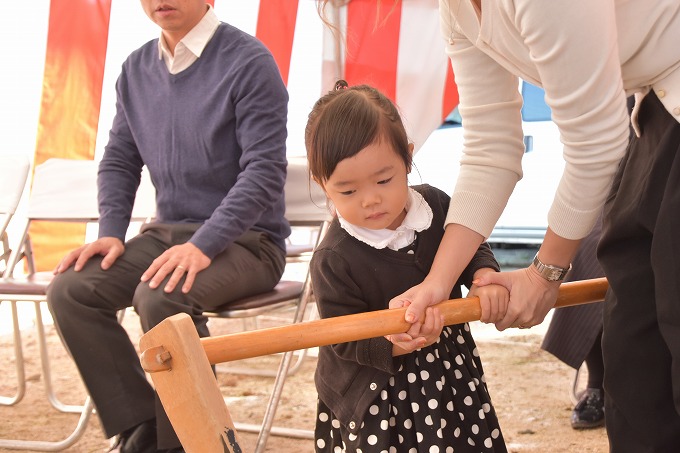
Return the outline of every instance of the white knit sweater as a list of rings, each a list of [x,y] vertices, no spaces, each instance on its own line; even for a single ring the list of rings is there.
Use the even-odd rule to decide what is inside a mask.
[[[520,111],[522,100],[518,90],[518,77],[544,88],[547,101],[560,132],[566,166],[548,216],[548,224],[558,235],[570,239],[580,239],[590,231],[606,198],[611,181],[627,143],[629,123],[625,100],[627,95],[653,89],[671,114],[680,121],[680,1],[676,0],[482,0],[481,15],[470,0],[440,0],[441,25],[459,92],[464,131],[464,152],[460,174],[452,197],[447,223],[462,224],[488,237],[522,174],[523,139]]]

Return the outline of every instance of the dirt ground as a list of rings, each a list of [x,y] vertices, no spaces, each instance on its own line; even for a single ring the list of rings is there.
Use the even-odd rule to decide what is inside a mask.
[[[539,348],[542,332],[540,327],[499,336],[492,327],[473,322],[472,327],[485,368],[488,384],[510,452],[581,452],[604,453],[609,449],[604,429],[576,431],[568,425],[572,406],[570,394],[574,371]],[[8,439],[58,442],[68,437],[75,427],[78,415],[61,413],[51,407],[46,399],[38,352],[38,343],[33,329],[25,329],[23,336],[27,389],[24,399],[14,406],[0,406],[0,446]],[[241,423],[260,424],[274,378],[249,376],[219,371],[219,382],[233,419]],[[304,429],[313,429],[316,392],[312,381],[316,358],[306,358],[299,370],[287,380],[275,422],[276,426]],[[52,326],[48,326],[48,344],[52,360],[53,386],[58,398],[66,404],[82,404],[84,391],[72,362],[64,351]],[[0,335],[0,364],[1,368],[0,395],[12,396],[16,388],[14,351],[11,335]],[[104,437],[95,413],[90,419],[83,435],[64,452],[102,452],[108,450],[109,440]],[[312,440],[271,436],[267,445],[266,452],[289,453],[313,452]],[[129,311],[123,323],[136,344],[140,334],[136,315]],[[239,329],[241,321],[221,321],[212,328],[213,335],[229,333]],[[275,369],[279,360],[277,356],[250,359],[246,365]],[[258,435],[240,431],[239,435],[245,451],[253,451]],[[0,448],[2,452],[13,450]]]

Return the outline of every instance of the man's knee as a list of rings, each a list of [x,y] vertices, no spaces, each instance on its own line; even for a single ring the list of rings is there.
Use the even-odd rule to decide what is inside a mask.
[[[92,293],[91,287],[86,278],[69,268],[68,270],[55,276],[49,285],[46,293],[48,306],[53,315],[58,318],[61,314],[68,315],[71,307],[79,301],[86,300]]]
[[[133,299],[133,305],[140,318],[143,330],[147,331],[168,317],[184,311],[182,302],[175,299],[184,299],[181,295],[165,293],[161,284],[158,288],[153,289],[149,287],[148,283],[142,282],[137,287]]]

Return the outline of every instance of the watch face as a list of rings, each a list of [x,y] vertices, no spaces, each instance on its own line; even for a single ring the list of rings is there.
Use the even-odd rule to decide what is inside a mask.
[[[556,281],[560,279],[562,274],[561,270],[555,269],[549,269],[548,273],[547,274],[547,279],[550,281]]]

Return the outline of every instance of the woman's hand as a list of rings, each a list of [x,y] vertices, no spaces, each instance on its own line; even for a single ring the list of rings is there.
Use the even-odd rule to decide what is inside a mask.
[[[495,323],[497,330],[502,331],[509,327],[527,328],[541,323],[549,311],[554,305],[557,299],[560,282],[550,282],[544,279],[532,265],[530,267],[509,272],[487,273],[474,281],[479,288],[492,284],[504,286],[509,292],[510,298],[506,313],[500,320]]]

